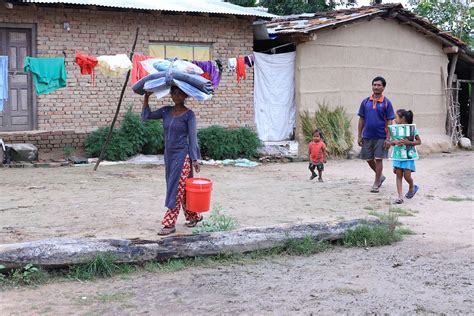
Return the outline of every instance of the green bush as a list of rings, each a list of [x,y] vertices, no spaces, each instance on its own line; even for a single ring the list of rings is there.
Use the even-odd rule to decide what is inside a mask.
[[[329,108],[326,104],[319,104],[319,109],[312,117],[307,110],[300,114],[301,124],[305,140],[308,144],[312,139],[312,134],[315,129],[319,129],[322,131],[327,149],[328,156],[333,157],[340,157],[345,156],[352,147],[354,139],[351,129],[350,119],[342,106],[338,106],[334,111],[330,111]]]
[[[142,149],[142,154],[155,154],[162,153],[164,149],[164,134],[163,127],[161,121],[156,120],[145,121],[144,126],[145,132],[144,136],[146,141]]]
[[[256,155],[258,148],[262,145],[256,133],[248,128],[227,129],[221,126],[214,125],[210,127],[202,129],[198,131],[198,137],[202,156],[220,160],[225,159],[250,158]]]
[[[164,145],[163,129],[161,121],[156,120],[143,123],[138,115],[134,113],[129,109],[125,115],[124,119],[120,128],[114,128],[105,154],[104,159],[114,161],[121,160],[125,160],[129,157],[139,153],[148,154],[156,154],[162,152]],[[104,126],[89,134],[85,142],[85,146],[86,152],[89,157],[98,157],[108,134],[110,127]]]

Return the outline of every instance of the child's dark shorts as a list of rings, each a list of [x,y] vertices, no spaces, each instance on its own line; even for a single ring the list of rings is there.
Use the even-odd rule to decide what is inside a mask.
[[[324,164],[322,163],[316,163],[310,162],[309,164],[309,168],[312,172],[313,171],[316,169],[319,171],[324,171]]]

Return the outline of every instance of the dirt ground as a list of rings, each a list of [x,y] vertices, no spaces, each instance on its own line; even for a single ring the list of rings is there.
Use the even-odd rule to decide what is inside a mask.
[[[34,288],[7,289],[0,293],[0,309],[2,315],[64,314],[93,315],[177,314],[295,314],[383,313],[404,314],[423,313],[474,314],[473,231],[474,155],[472,151],[427,156],[417,163],[418,170],[413,176],[421,189],[415,198],[401,206],[415,216],[401,218],[402,222],[417,233],[392,246],[367,249],[346,249],[341,247],[309,257],[282,257],[266,259],[253,264],[194,269],[165,273],[141,273],[88,282],[65,282],[48,284]],[[164,210],[164,167],[103,166],[94,174],[89,167],[42,169],[0,169],[2,188],[0,199],[0,244],[59,236],[136,237],[155,238]],[[389,162],[385,163],[387,180],[379,194],[369,193],[372,177],[367,166],[360,160],[329,161],[326,167],[324,183],[310,181],[306,163],[270,164],[248,169],[233,167],[204,167],[201,176],[211,178],[215,182],[212,203],[221,206],[224,213],[237,218],[241,226],[263,226],[281,223],[338,220],[365,217],[370,209],[385,212],[396,195],[394,175],[390,171]],[[184,219],[180,215],[178,233],[190,233],[183,225]],[[462,201],[449,201],[452,196],[468,198]]]

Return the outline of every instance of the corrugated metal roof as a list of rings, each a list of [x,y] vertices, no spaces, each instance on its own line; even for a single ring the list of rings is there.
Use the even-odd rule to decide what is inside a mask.
[[[401,5],[391,5],[374,6],[346,9],[325,12],[307,13],[300,15],[296,15],[284,17],[276,18],[266,24],[269,34],[275,34],[304,33],[308,33],[315,30],[342,23],[374,15],[386,13],[388,9],[392,9],[396,7],[401,7]]]
[[[276,16],[266,12],[250,8],[242,7],[226,2],[215,0],[129,0],[20,0],[25,3],[48,4],[56,4],[77,5],[96,6],[125,9],[148,10],[203,13],[216,14],[235,15],[250,16],[266,18],[271,18]]]
[[[424,18],[404,9],[401,4],[385,4],[381,5],[367,6],[358,8],[354,8],[325,12],[307,13],[300,15],[282,17],[278,17],[269,22],[265,22],[268,33],[273,35],[308,34],[316,30],[351,22],[356,20],[373,16],[381,16],[390,17],[404,21],[409,21],[425,31],[457,45],[467,48],[467,45],[459,39],[441,30],[433,24]]]

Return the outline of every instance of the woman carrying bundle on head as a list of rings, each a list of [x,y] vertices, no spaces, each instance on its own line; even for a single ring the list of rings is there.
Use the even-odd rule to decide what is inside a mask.
[[[170,92],[171,98],[174,102],[174,106],[166,106],[154,111],[150,111],[149,102],[150,92],[145,93],[142,112],[142,121],[148,120],[163,119],[165,146],[164,158],[165,162],[165,172],[167,188],[165,205],[168,209],[162,222],[163,226],[157,235],[166,235],[176,232],[175,226],[180,209],[182,207],[185,215],[187,227],[194,227],[202,220],[202,216],[198,213],[191,212],[186,209],[185,196],[185,182],[187,178],[192,177],[193,170],[198,173],[201,169],[197,160],[201,158],[197,140],[196,117],[193,111],[185,106],[185,101],[188,95],[175,85],[172,85]]]

